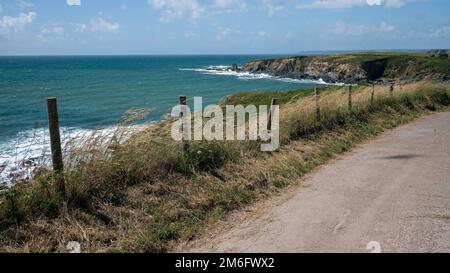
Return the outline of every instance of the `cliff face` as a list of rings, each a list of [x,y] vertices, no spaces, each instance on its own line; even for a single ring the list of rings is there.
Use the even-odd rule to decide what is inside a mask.
[[[374,81],[388,81],[399,80],[408,82],[429,79],[442,80],[446,81],[450,80],[450,70],[445,69],[450,66],[450,60],[446,59],[433,60],[437,65],[422,57],[418,58],[409,56],[397,55],[394,56],[390,55],[385,56],[381,55],[338,55],[334,56],[298,57],[251,61],[244,65],[242,70],[251,73],[261,73],[268,74],[273,76],[297,79],[322,80],[329,83],[344,83],[349,84],[373,82]]]
[[[339,82],[350,83],[359,83],[366,82],[370,80],[375,80],[383,74],[386,67],[386,63],[380,62],[359,64],[347,63],[334,63],[317,60],[307,57],[296,57],[292,58],[278,59],[255,61],[249,62],[243,66],[243,71],[254,73],[263,73],[275,76],[297,79],[306,79],[317,80],[321,79],[326,82],[335,83]]]

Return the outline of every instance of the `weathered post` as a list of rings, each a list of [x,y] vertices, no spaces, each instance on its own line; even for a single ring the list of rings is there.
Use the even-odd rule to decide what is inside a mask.
[[[390,96],[393,96],[394,94],[394,84],[391,84],[390,89]]]
[[[320,92],[318,88],[315,88],[316,107],[316,116],[317,120],[320,120],[321,116],[320,101]]]
[[[57,107],[57,102],[56,98],[52,97],[53,98],[47,98],[48,122],[50,136],[53,170],[57,176],[57,187],[60,198],[64,201],[66,200],[65,184],[63,171],[64,171],[63,159],[62,154],[60,133],[59,124],[58,112]]]
[[[189,150],[189,141],[186,137],[186,136],[191,133],[189,132],[184,131],[188,129],[189,128],[185,128],[185,124],[183,123],[182,127],[183,135],[183,148],[184,152],[188,152]],[[179,99],[179,104],[183,106],[186,106],[187,104],[187,97],[185,96],[180,96]],[[180,117],[182,120],[184,116],[183,111],[180,113]]]
[[[371,104],[375,103],[374,102],[375,90],[375,84],[372,84],[372,88],[371,99]]]
[[[277,106],[278,104],[278,99],[276,98],[272,98],[271,105],[268,115],[268,119],[267,128],[270,132],[272,129],[272,122],[274,110],[274,106]]]
[[[348,111],[351,112],[352,112],[352,85],[349,85],[348,98]]]

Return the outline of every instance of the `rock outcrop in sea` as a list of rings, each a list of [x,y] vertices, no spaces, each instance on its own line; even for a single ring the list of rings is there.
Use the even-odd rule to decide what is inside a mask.
[[[230,71],[239,72],[240,70],[237,64],[232,64],[230,68],[232,70]]]

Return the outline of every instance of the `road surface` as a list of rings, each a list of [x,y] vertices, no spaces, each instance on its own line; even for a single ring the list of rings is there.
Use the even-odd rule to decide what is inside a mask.
[[[223,223],[194,242],[185,247],[182,251],[195,252],[242,252],[246,253],[267,252],[295,253],[302,252],[371,252],[368,248],[368,243],[372,251],[393,252],[450,252],[450,113],[437,113],[390,131],[337,160],[321,168],[305,179],[305,187],[296,188],[280,196],[256,205],[245,212],[239,212],[232,215]]]

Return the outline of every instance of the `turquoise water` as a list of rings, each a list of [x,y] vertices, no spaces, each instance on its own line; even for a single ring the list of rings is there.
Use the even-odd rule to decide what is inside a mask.
[[[216,70],[207,70],[215,67],[228,66],[234,63],[241,65],[250,60],[281,56],[138,56],[34,57],[0,57],[0,161],[11,160],[11,155],[14,151],[14,145],[27,142],[30,137],[36,138],[36,128],[46,128],[46,110],[45,97],[57,96],[59,109],[61,127],[84,130],[107,126],[115,125],[129,108],[148,108],[152,111],[146,121],[158,121],[177,103],[179,95],[203,97],[204,104],[216,103],[229,94],[242,91],[279,91],[310,87],[316,83],[274,78],[264,75],[249,75],[241,73],[233,73]]]

